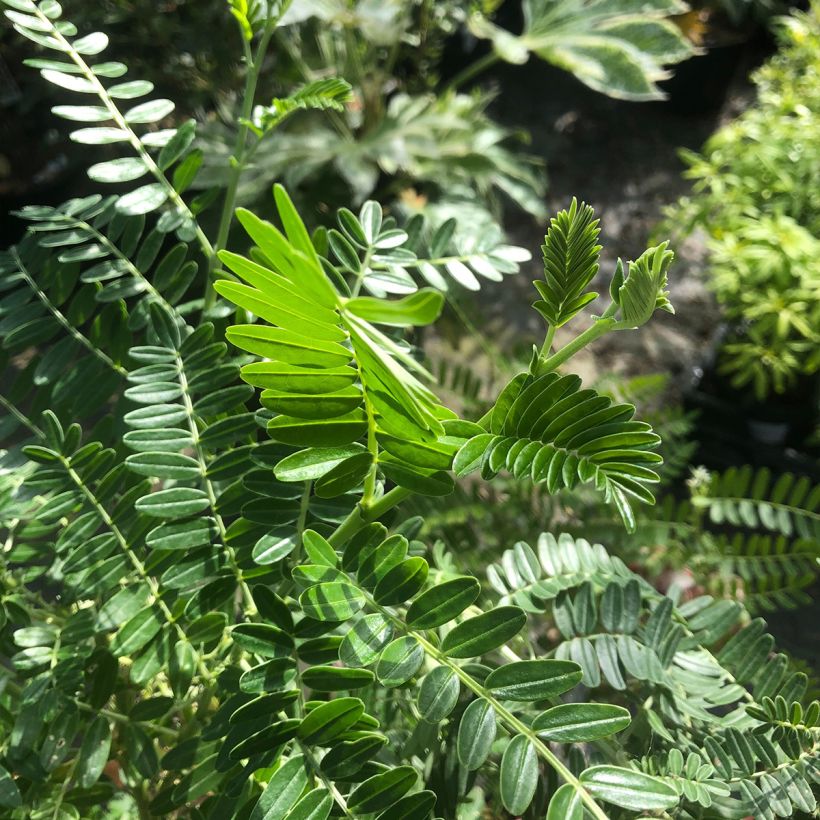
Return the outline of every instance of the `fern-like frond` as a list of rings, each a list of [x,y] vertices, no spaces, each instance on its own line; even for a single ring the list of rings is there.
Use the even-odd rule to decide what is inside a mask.
[[[599,294],[585,290],[598,272],[601,246],[596,243],[600,230],[592,208],[573,199],[569,209],[561,211],[551,219],[542,250],[544,269],[544,281],[537,280],[533,283],[542,298],[532,305],[550,325],[557,328],[569,321]]]
[[[712,523],[765,529],[788,537],[795,536],[820,542],[820,485],[816,485],[807,477],[784,473],[775,477],[766,467],[756,471],[751,467],[745,466],[740,468],[731,468],[722,474],[714,474],[707,485],[693,495],[692,503],[697,507],[707,510]]]
[[[54,115],[84,125],[70,134],[72,141],[87,145],[123,144],[129,147],[130,155],[95,164],[88,171],[90,178],[99,183],[121,184],[150,177],[153,181],[141,185],[118,198],[115,207],[122,214],[141,215],[166,207],[169,220],[176,223],[170,230],[180,228],[183,241],[195,239],[208,257],[214,250],[197,224],[194,214],[181,197],[181,192],[194,177],[202,157],[190,151],[195,135],[195,124],[192,119],[178,128],[147,130],[145,126],[160,123],[175,110],[174,102],[166,99],[145,99],[153,92],[153,84],[146,81],[119,81],[129,69],[121,62],[98,62],[91,60],[107,48],[110,39],[102,32],[93,32],[76,39],[77,29],[72,23],[61,19],[62,9],[58,3],[36,4],[30,0],[10,0],[5,14],[18,33],[49,51],[56,52],[56,59],[33,58],[25,60],[26,65],[39,69],[43,79],[61,88],[94,100],[100,105],[64,105],[53,108]],[[173,183],[164,173],[176,164]],[[119,106],[124,99],[129,107],[122,112]]]
[[[343,111],[344,105],[352,99],[352,88],[348,82],[339,78],[325,78],[309,82],[285,98],[274,98],[269,105],[257,107],[254,112],[254,120],[252,124],[258,136],[277,127],[296,111],[303,110],[328,110]]]
[[[714,580],[742,600],[751,611],[789,609],[809,603],[812,599],[806,590],[815,582],[819,574],[820,542],[812,539],[789,539],[782,535],[775,537],[758,533],[750,534],[737,533],[731,537],[723,536],[707,539],[691,558],[691,564],[696,574],[713,572],[717,576]]]
[[[367,299],[341,297],[329,281],[305,228],[283,188],[277,186],[276,199],[287,236],[244,210],[238,217],[257,245],[252,261],[224,251],[219,258],[247,283],[217,282],[216,289],[221,295],[274,325],[240,325],[228,329],[227,338],[239,348],[268,359],[242,368],[242,377],[252,385],[262,387],[261,402],[276,414],[267,427],[270,435],[281,443],[306,447],[277,466],[277,476],[283,480],[316,480],[317,494],[331,498],[358,486],[375,469],[376,443],[382,448],[377,467],[396,484],[434,494],[445,494],[452,489],[452,480],[446,473],[461,439],[447,440],[444,426],[456,421],[455,415],[443,408],[430,390],[410,370],[426,373],[404,349],[376,327],[373,322],[394,323],[395,316],[404,314],[397,304],[372,306]],[[410,310],[402,324],[412,324],[415,311]],[[433,295],[440,310],[442,297]],[[366,437],[367,447],[358,442]]]
[[[464,475],[479,468],[486,480],[505,468],[516,477],[529,477],[536,482],[545,482],[550,492],[574,487],[580,482],[589,482],[603,492],[606,500],[614,502],[628,528],[634,528],[635,523],[629,496],[653,505],[654,497],[646,485],[659,481],[658,475],[649,467],[662,461],[661,457],[652,451],[661,441],[648,424],[632,420],[634,409],[633,405],[618,404],[590,389],[581,389],[580,379],[575,375],[560,376],[553,372],[538,377],[523,374],[508,383],[490,416],[489,431],[474,436],[461,447],[453,463],[457,474]]]

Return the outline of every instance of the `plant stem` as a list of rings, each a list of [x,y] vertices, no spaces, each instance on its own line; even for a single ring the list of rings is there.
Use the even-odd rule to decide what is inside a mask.
[[[455,91],[460,87],[499,61],[499,57],[493,50],[466,67],[453,78],[443,89],[442,94]]]
[[[252,617],[257,611],[249,588],[243,577],[237,562],[234,550],[229,546],[226,525],[217,510],[217,495],[212,482],[207,476],[208,467],[204,452],[199,440],[199,432],[189,386],[182,359],[178,351],[176,351],[176,364],[178,371],[178,377],[189,430],[193,441],[194,454],[200,468],[203,486],[208,497],[213,516],[217,526],[229,566],[241,590],[246,613]]]
[[[388,492],[378,500],[364,509],[360,502],[329,537],[328,541],[334,548],[342,545],[361,527],[376,520],[382,515],[406,499],[414,493],[410,490],[402,487],[395,487]]]
[[[540,359],[543,360],[547,359],[550,355],[551,349],[555,334],[556,328],[554,325],[550,324],[540,352]]]
[[[212,257],[208,258],[209,263],[205,286],[203,313],[207,312],[215,303],[215,292],[213,286],[213,273],[219,260],[215,254],[226,246],[234,211],[239,184],[248,158],[247,149],[247,138],[250,129],[247,122],[251,119],[260,72],[269,43],[275,27],[268,19],[255,54],[251,58],[251,52],[245,41],[245,57],[248,64],[239,123],[233,153],[230,159],[229,176]]]
[[[112,360],[109,356],[96,346],[73,326],[58,308],[54,306],[47,296],[39,287],[25,266],[15,247],[13,245],[9,250],[21,274],[29,286],[46,308],[69,335],[120,376],[127,376],[127,370]]]
[[[611,331],[619,329],[617,321],[611,318],[600,318],[593,325],[551,356],[540,358],[535,375],[540,375],[554,370],[591,342]]]

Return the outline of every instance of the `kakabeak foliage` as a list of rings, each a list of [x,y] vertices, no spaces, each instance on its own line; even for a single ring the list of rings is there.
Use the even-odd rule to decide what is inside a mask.
[[[418,288],[408,269],[429,281],[439,274],[510,272],[503,252],[468,261],[441,256],[447,237],[434,237],[430,254],[375,203],[339,214],[340,231],[310,233],[283,187],[273,191],[280,228],[241,208],[236,215],[252,246],[243,254],[209,240],[196,220],[198,207],[182,196],[198,161],[185,126],[163,138],[138,136],[129,124],[165,116],[167,104],[120,116],[117,100],[129,97],[98,80],[124,68],[84,63],[106,45],[98,34],[77,40],[54,0],[4,0],[15,28],[62,59],[38,66],[67,90],[97,95],[115,129],[137,156],[109,161],[98,177],[146,171],[155,181],[126,194],[71,200],[58,208],[27,208],[28,234],[0,257],[0,335],[6,366],[0,425],[10,445],[0,477],[0,634],[8,663],[0,674],[0,806],[9,818],[105,816],[119,810],[135,815],[278,819],[454,817],[466,794],[479,784],[489,811],[577,819],[656,813],[691,818],[716,805],[730,816],[781,816],[816,808],[818,704],[802,702],[808,683],[738,603],[701,598],[683,603],[659,593],[599,545],[543,535],[537,553],[519,543],[483,583],[417,539],[421,522],[392,512],[409,495],[448,495],[455,472],[526,474],[552,491],[588,481],[632,523],[631,498],[651,503],[658,438],[633,412],[556,371],[576,350],[606,332],[637,327],[662,307],[671,255],[662,244],[614,274],[610,306],[568,345],[552,353],[553,330],[577,315],[598,260],[593,214],[577,203],[554,219],[545,243],[547,338],[526,372],[515,377],[481,420],[464,420],[441,403],[405,330],[435,322],[444,304],[439,287]],[[233,2],[244,36],[265,37],[253,4]],[[552,623],[563,637],[548,645],[542,637]]]

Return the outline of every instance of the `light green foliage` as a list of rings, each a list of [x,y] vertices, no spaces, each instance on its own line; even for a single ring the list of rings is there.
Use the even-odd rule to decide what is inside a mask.
[[[818,91],[820,22],[816,3],[809,11],[784,18],[780,27],[781,51],[756,73],[757,104],[709,138],[702,155],[686,152],[687,176],[696,181],[693,196],[677,205],[672,219],[690,230],[696,226],[707,232],[710,254],[709,281],[732,329],[723,349],[721,368],[737,386],[749,386],[758,399],[787,390],[802,376],[815,373],[820,363],[817,351],[820,312],[818,255],[819,251],[820,205],[817,201],[820,121],[820,95]]]
[[[459,473],[479,464],[487,477],[506,467],[515,479],[523,466],[551,492],[584,483],[633,523],[632,497],[651,503],[657,435],[625,405],[555,370],[592,339],[643,324],[664,301],[669,253],[662,244],[613,277],[612,303],[587,331],[552,353],[554,324],[577,315],[596,255],[592,213],[578,205],[556,217],[551,231],[585,239],[581,264],[547,265],[550,325],[541,350],[477,421],[462,418],[438,399],[411,333],[439,318],[449,277],[464,284],[513,272],[525,253],[502,242],[453,249],[455,224],[444,220],[431,232],[418,217],[402,227],[375,202],[338,213],[336,227],[310,232],[283,186],[273,188],[275,224],[239,208],[243,253],[226,249],[235,185],[213,243],[196,220],[203,202],[187,193],[200,161],[185,124],[164,141],[135,134],[130,125],[168,114],[168,104],[154,102],[121,118],[117,105],[146,91],[143,85],[98,89],[83,58],[105,45],[102,37],[78,38],[54,1],[4,0],[14,24],[74,65],[57,84],[83,94],[90,84],[135,154],[94,166],[92,180],[128,182],[146,165],[153,179],[150,189],[23,210],[30,230],[0,258],[0,335],[4,372],[0,425],[9,447],[0,460],[0,638],[7,661],[0,672],[0,806],[8,817],[184,816],[292,820],[456,817],[462,809],[603,820],[662,812],[683,819],[722,799],[732,816],[814,810],[819,706],[804,702],[808,683],[740,604],[703,596],[684,603],[660,592],[597,544],[544,534],[536,552],[519,542],[488,573],[490,584],[459,570],[453,555],[419,537],[425,521],[393,511],[410,496],[449,496]],[[817,499],[801,485],[756,488],[752,513],[733,499],[733,483],[725,477],[705,505],[715,519],[756,516],[767,527],[813,527]],[[260,4],[233,3],[246,43],[262,42],[298,4],[257,15]],[[96,122],[99,106],[61,112]],[[562,242],[553,232],[544,255],[559,260]],[[681,749],[702,762],[681,764]]]
[[[533,54],[570,72],[591,88],[614,97],[636,100],[658,99],[663,96],[656,83],[668,75],[662,66],[679,62],[693,55],[693,48],[675,25],[664,18],[687,8],[676,0],[656,0],[650,3],[634,2],[612,4],[598,0],[523,0],[524,31],[518,36],[496,26],[478,13],[470,21],[471,30],[478,36],[490,38],[497,56],[511,63],[523,63]]]

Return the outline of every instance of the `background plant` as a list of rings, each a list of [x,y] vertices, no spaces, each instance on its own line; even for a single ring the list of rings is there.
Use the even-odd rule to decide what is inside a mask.
[[[72,137],[83,144],[120,143],[129,155],[93,164],[90,174],[101,183],[137,182],[131,191],[24,210],[31,230],[0,258],[0,336],[6,358],[2,429],[10,444],[2,476],[2,640],[9,659],[0,677],[0,802],[12,817],[195,815],[268,818],[456,815],[460,805],[561,817],[617,817],[662,811],[681,818],[718,807],[731,816],[815,810],[818,704],[805,698],[808,683],[738,603],[700,598],[688,603],[663,595],[602,548],[567,536],[540,538],[536,551],[517,545],[504,562],[533,589],[485,587],[450,555],[417,539],[421,523],[396,509],[410,496],[447,496],[457,474],[528,476],[551,492],[586,485],[611,504],[630,530],[638,525],[635,507],[653,502],[659,438],[630,405],[581,384],[565,367],[577,351],[609,333],[634,330],[670,307],[666,287],[672,255],[664,242],[611,272],[608,301],[597,317],[584,316],[599,265],[598,228],[590,207],[574,202],[551,221],[543,247],[544,270],[535,307],[548,325],[527,369],[515,375],[476,422],[461,418],[437,399],[414,338],[443,308],[441,289],[417,285],[443,276],[499,279],[521,255],[500,243],[457,257],[448,249],[454,226],[425,231],[419,218],[402,229],[374,201],[338,213],[335,225],[310,233],[283,187],[273,189],[279,227],[245,209],[236,212],[246,238],[232,250],[206,231],[198,218],[208,201],[187,192],[199,163],[193,124],[153,131],[172,108],[144,83],[122,80],[125,65],[87,61],[106,47],[104,34],[78,35],[53,1],[4,0],[17,31],[56,54],[36,65],[46,79],[94,104],[65,106],[57,113],[81,124]],[[582,328],[564,347],[553,349],[555,328],[573,322]],[[553,624],[564,638],[544,645]]]
[[[818,10],[815,4],[807,13],[795,13],[780,22],[781,51],[755,75],[758,103],[711,138],[702,155],[683,154],[690,167],[686,175],[695,180],[695,193],[674,212],[690,229],[697,228],[707,233],[710,251],[710,282],[731,328],[722,350],[721,370],[738,386],[749,386],[758,399],[787,390],[801,378],[817,372],[817,329],[820,325],[816,236],[818,231],[817,168],[818,101],[817,96]]]

